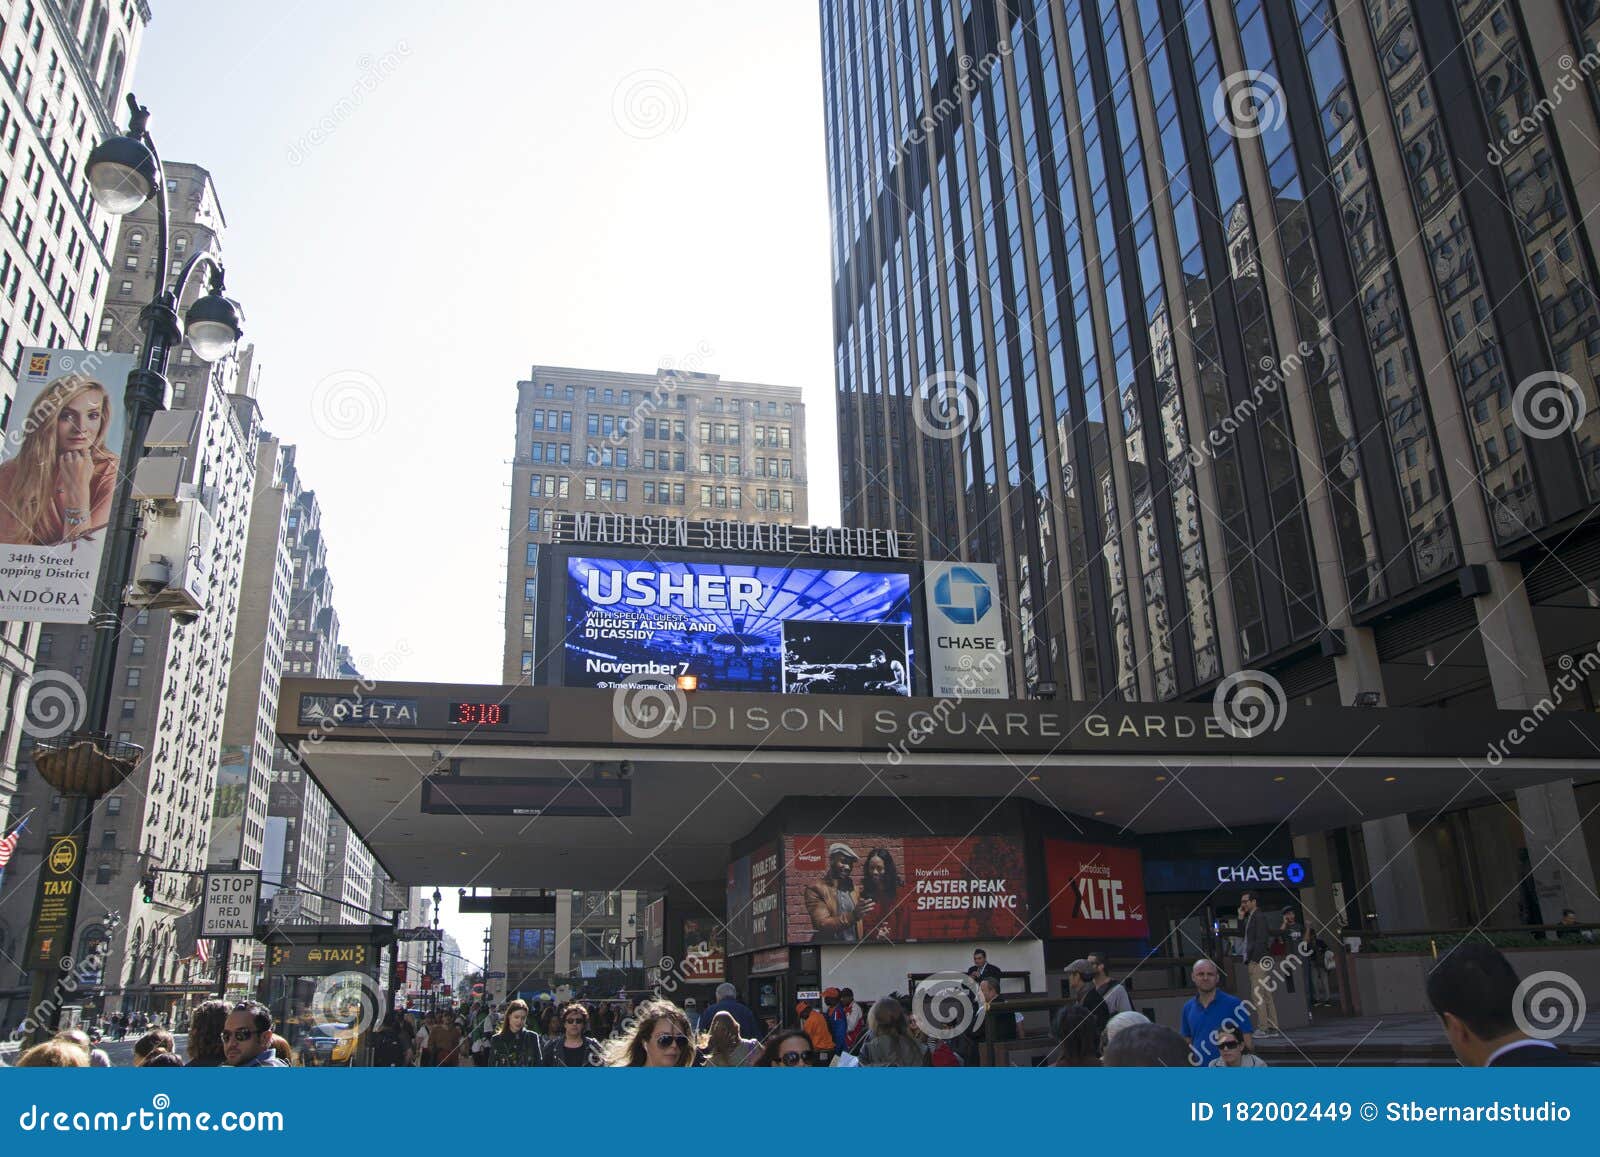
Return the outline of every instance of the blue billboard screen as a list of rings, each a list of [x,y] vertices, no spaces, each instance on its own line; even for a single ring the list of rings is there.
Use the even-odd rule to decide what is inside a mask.
[[[604,689],[630,679],[695,675],[699,689],[820,694],[912,694],[912,608],[910,575],[903,572],[572,556],[568,559],[563,675],[564,685]]]

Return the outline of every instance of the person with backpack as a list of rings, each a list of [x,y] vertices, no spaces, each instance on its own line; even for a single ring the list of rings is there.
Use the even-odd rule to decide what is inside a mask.
[[[406,1037],[398,1022],[397,1015],[391,1011],[385,1018],[381,1025],[372,1035],[370,1042],[373,1050],[373,1067],[398,1067],[411,1065],[411,1053]]]

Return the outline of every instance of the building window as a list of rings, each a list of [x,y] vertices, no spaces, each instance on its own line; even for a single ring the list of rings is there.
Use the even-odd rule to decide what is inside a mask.
[[[123,806],[123,798],[117,795],[113,795],[106,798],[105,802],[107,815],[114,816],[121,814]]]
[[[130,654],[133,656],[144,656],[146,648],[146,640],[142,637],[131,637],[130,646]]]
[[[121,700],[120,718],[130,718],[134,716],[137,704],[137,700],[133,699],[125,699]]]
[[[126,688],[131,689],[137,688],[141,685],[142,677],[142,668],[138,667],[129,667],[127,671],[126,682]]]
[[[39,649],[39,655],[44,656],[50,655],[53,651],[54,637],[52,633],[45,633],[40,636]]]
[[[522,616],[522,635],[525,640],[532,641],[534,630],[534,616],[531,614],[526,614]]]
[[[523,651],[521,657],[521,674],[526,677],[531,675],[533,664],[533,655],[531,651]]]
[[[537,580],[534,578],[525,578],[524,599],[527,603],[535,601],[536,595]]]
[[[526,553],[525,558],[527,566],[532,567],[537,565],[538,544],[529,542],[526,546]]]
[[[113,871],[112,865],[108,863],[102,863],[97,866],[95,880],[97,886],[103,886],[111,883]]]

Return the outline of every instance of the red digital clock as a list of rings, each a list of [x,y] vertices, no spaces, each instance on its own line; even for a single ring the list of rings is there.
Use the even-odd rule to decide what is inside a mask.
[[[449,704],[449,719],[452,726],[477,727],[497,727],[509,725],[509,709],[505,704],[492,702],[458,702]]]

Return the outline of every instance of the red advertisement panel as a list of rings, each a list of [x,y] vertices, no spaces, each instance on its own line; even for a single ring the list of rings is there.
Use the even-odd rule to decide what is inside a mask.
[[[876,835],[845,834],[786,838],[785,906],[789,943],[893,943],[1008,938],[1021,933],[1028,920],[1024,858],[1019,842],[1005,837],[895,837]]]
[[[1051,935],[1058,938],[1112,938],[1145,939],[1148,935],[1142,859],[1136,849],[1053,840],[1045,840],[1047,882],[1050,894]]]

